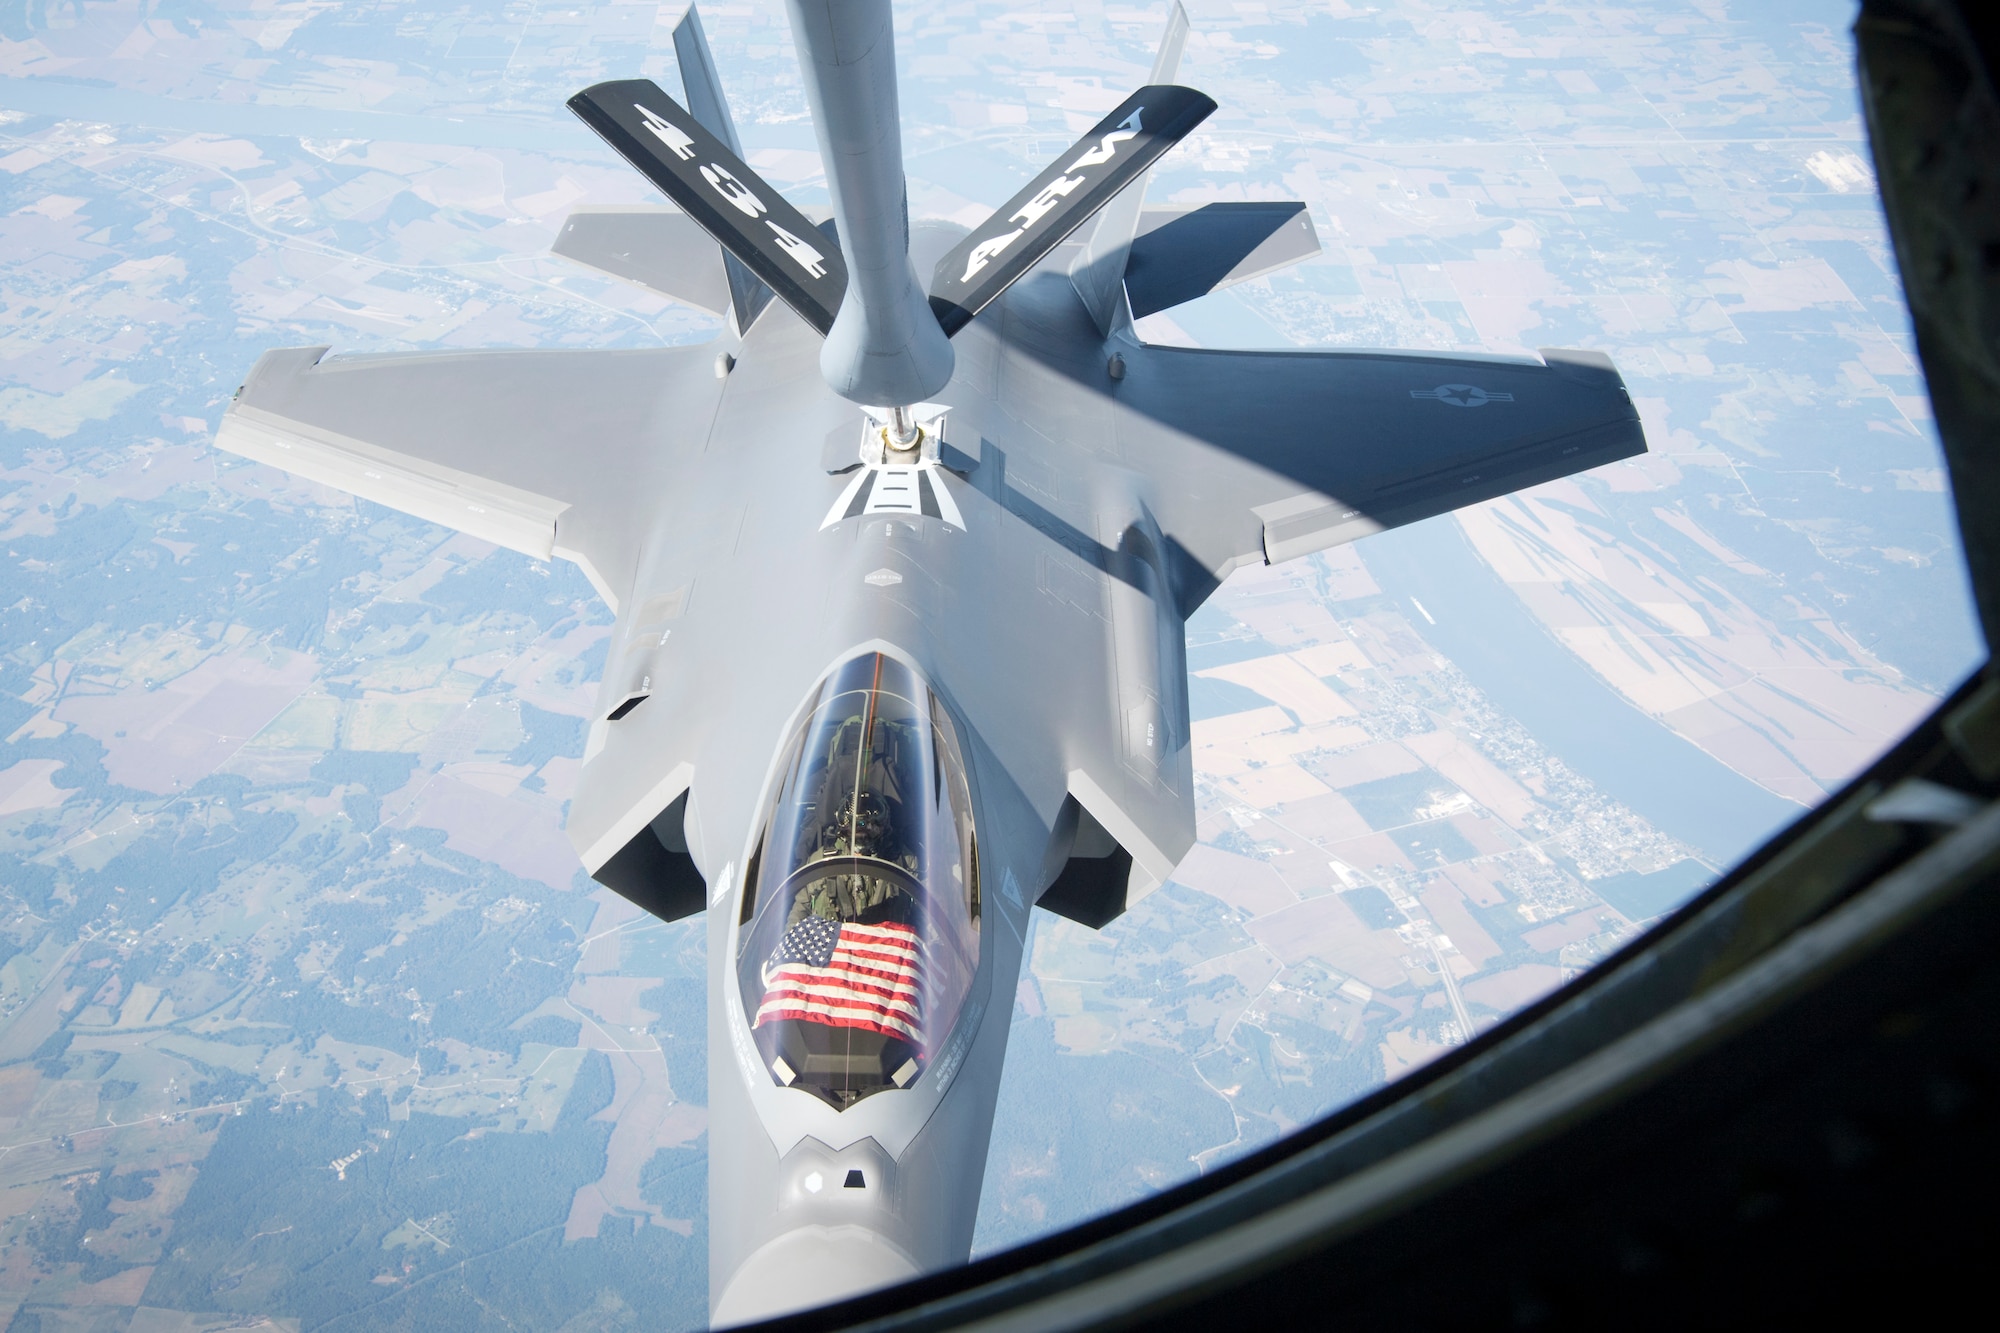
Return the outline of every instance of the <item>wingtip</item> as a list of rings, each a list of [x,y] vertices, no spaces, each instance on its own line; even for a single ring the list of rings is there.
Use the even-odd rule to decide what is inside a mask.
[[[927,300],[931,310],[947,338],[952,337],[972,322],[974,315],[959,304],[937,295],[930,295]]]
[[[1599,379],[1608,376],[1622,384],[1622,377],[1611,357],[1604,352],[1592,349],[1550,348],[1538,348],[1537,353],[1547,367],[1574,379],[1585,380]]]

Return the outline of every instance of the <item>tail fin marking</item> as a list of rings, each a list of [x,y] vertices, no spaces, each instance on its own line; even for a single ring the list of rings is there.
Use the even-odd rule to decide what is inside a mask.
[[[1174,85],[1148,85],[1136,91],[941,260],[930,283],[930,304],[947,336],[965,327],[981,310],[1148,170],[1150,165],[1215,110],[1217,103],[1198,91]]]
[[[571,97],[569,108],[646,177],[809,324],[823,334],[831,328],[849,278],[838,246],[763,180],[712,131],[648,79],[602,82]]]

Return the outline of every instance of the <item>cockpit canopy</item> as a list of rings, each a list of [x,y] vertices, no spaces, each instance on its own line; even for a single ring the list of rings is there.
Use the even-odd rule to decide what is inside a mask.
[[[758,1050],[777,1083],[810,1091],[841,1110],[873,1092],[914,1084],[952,1029],[977,971],[980,903],[974,822],[963,760],[955,730],[940,700],[911,668],[882,654],[866,654],[846,662],[823,682],[803,724],[781,750],[774,793],[745,881],[737,961],[743,1001]]]

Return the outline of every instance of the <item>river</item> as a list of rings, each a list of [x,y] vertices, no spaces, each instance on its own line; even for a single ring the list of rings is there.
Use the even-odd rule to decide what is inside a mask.
[[[1504,711],[1527,728],[1546,749],[1660,830],[1692,846],[1717,867],[1728,867],[1804,810],[1746,778],[1627,702],[1557,641],[1470,546],[1449,516],[1367,538],[1357,548],[1384,593],[1399,600],[1414,628]]]

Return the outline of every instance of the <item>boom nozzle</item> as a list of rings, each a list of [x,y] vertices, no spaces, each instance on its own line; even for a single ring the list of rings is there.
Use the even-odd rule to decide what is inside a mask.
[[[908,251],[909,224],[902,155],[890,0],[787,0],[848,277],[844,298],[820,352],[821,372],[834,391],[859,404],[912,404],[932,398],[949,382],[955,365],[953,350],[912,267]]]
[[[887,449],[899,452],[907,452],[917,448],[922,438],[922,430],[917,425],[909,408],[904,406],[890,408],[890,420],[884,432],[884,439]]]

